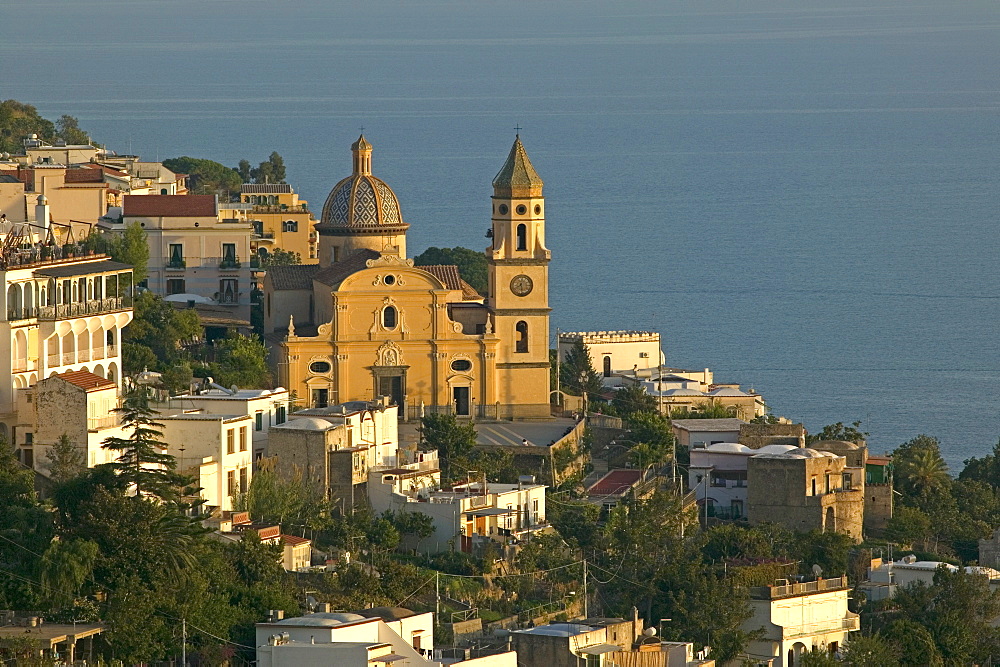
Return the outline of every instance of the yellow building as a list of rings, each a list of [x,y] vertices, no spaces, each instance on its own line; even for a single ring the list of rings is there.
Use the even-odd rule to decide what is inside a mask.
[[[250,206],[248,215],[254,227],[253,250],[257,253],[279,249],[298,253],[302,264],[317,264],[317,236],[314,226],[316,222],[309,209],[307,201],[300,199],[289,184],[243,184],[240,197],[242,204]]]
[[[548,302],[548,264],[552,253],[545,247],[543,185],[518,138],[493,182],[491,246],[485,250],[489,266],[489,294],[483,297],[462,280],[456,266],[416,266],[406,256],[406,230],[397,198],[389,186],[371,174],[371,145],[361,136],[353,146],[353,173],[336,184],[326,200],[319,225],[319,266],[272,267],[265,278],[264,323],[274,348],[281,385],[295,392],[301,404],[312,407],[389,396],[401,409],[401,418],[415,418],[430,411],[491,419],[543,419],[549,417]]]

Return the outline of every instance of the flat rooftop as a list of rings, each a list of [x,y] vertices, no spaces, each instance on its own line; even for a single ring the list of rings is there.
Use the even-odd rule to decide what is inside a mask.
[[[593,496],[605,496],[622,494],[630,489],[642,479],[643,471],[635,469],[616,469],[608,473],[587,490],[588,495]]]

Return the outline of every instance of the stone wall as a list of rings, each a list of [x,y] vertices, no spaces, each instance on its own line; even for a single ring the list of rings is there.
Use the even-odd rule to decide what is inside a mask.
[[[893,515],[893,490],[891,484],[866,484],[864,488],[865,499],[864,504],[864,528],[866,535],[882,536],[887,527],[888,521]]]
[[[755,424],[750,423],[740,425],[740,431],[738,442],[752,449],[759,449],[765,446],[775,444],[781,444],[804,447],[806,433],[802,424]]]

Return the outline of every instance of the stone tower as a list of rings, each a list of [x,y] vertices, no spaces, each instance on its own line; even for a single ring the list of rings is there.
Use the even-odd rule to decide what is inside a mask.
[[[515,417],[544,418],[549,416],[549,334],[548,267],[552,254],[545,246],[544,199],[542,193],[543,182],[533,167],[518,135],[505,163],[493,181],[492,214],[492,244],[486,251],[489,268],[489,295],[487,303],[492,315],[494,329],[501,342],[497,354],[497,369],[501,384],[498,388],[501,403],[534,406]]]

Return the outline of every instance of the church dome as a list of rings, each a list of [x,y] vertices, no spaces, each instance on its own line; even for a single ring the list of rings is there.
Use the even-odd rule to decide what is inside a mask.
[[[324,204],[320,222],[316,227],[318,231],[332,233],[376,233],[405,231],[409,226],[403,222],[397,197],[389,186],[371,173],[371,159],[372,145],[362,136],[351,146],[353,157],[353,174],[340,181],[333,187]]]

